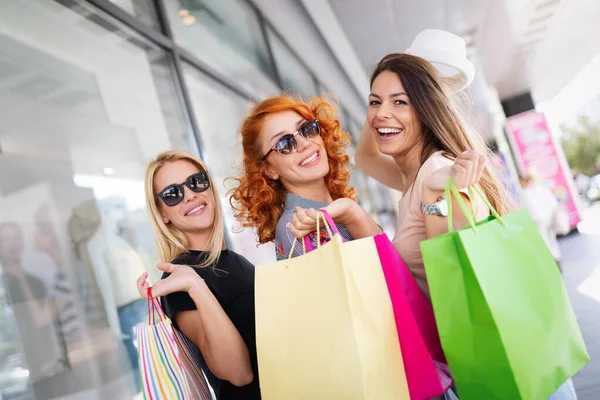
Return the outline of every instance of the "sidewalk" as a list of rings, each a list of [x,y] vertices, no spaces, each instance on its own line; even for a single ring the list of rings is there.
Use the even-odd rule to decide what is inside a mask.
[[[579,400],[595,400],[600,399],[600,204],[596,203],[592,208],[586,210],[583,221],[579,228],[580,233],[560,239],[565,283],[568,291],[590,355],[591,361],[579,374],[573,377]]]

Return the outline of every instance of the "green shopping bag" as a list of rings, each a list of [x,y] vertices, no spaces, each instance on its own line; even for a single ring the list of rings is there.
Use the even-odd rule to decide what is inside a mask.
[[[435,315],[443,348],[457,387],[461,400],[502,399],[544,400],[590,361],[559,271],[554,260],[527,211],[519,210],[500,217],[478,188],[473,189],[482,197],[493,215],[485,220],[475,223],[472,212],[468,210],[452,179],[445,185],[449,208],[448,219],[449,233],[423,241],[421,248]],[[469,221],[470,226],[453,232],[451,196],[454,196]]]

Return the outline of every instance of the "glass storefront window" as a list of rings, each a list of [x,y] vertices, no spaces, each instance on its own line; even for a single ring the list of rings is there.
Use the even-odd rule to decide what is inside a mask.
[[[322,82],[319,82],[319,95],[322,95],[334,93]]]
[[[352,135],[353,142],[357,143],[360,136],[362,130],[362,126],[353,119],[347,114],[347,126],[348,132]]]
[[[45,0],[0,1],[0,107],[2,114],[0,177],[0,397],[13,399],[106,398],[130,399],[137,391],[136,354],[130,327],[147,320],[144,312],[146,305],[137,292],[134,279],[147,270],[157,279],[157,256],[144,202],[143,179],[147,161],[166,149],[178,148],[195,152],[188,119],[184,114],[169,65],[168,55],[84,2],[57,2]]]
[[[361,206],[369,213],[373,212],[373,204],[366,186],[366,176],[356,167],[354,159],[355,147],[351,146],[348,150],[348,154],[351,158],[351,184],[356,190],[358,201]]]
[[[250,229],[245,229],[239,232],[239,224],[234,220],[232,211],[227,198],[227,190],[233,186],[234,182],[225,180],[230,177],[238,175],[238,167],[241,163],[242,157],[241,137],[238,133],[239,126],[252,107],[252,103],[234,94],[227,89],[210,80],[202,73],[190,65],[184,64],[184,74],[201,135],[204,152],[203,156],[216,183],[221,198],[226,228],[234,251],[238,252],[255,264],[275,261],[275,252],[273,244],[267,244],[256,247],[256,235]]]
[[[253,9],[244,0],[164,0],[166,9],[176,42],[215,69],[222,72],[258,97],[265,97],[276,93],[280,90],[275,83],[273,67],[270,63],[266,46],[258,19]]]
[[[160,27],[157,16],[156,10],[152,0],[109,0],[114,4],[118,6],[139,20],[150,26],[158,29]]]
[[[290,93],[295,93],[300,95],[304,98],[308,98],[315,95],[319,95],[312,75],[300,62],[294,54],[289,48],[272,30],[268,29],[268,35],[279,75],[283,85],[283,89]]]

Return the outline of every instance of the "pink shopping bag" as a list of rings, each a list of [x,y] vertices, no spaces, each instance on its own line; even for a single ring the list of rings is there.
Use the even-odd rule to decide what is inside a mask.
[[[439,337],[432,307],[418,287],[412,275],[397,252],[393,245],[385,234],[379,234],[374,237],[393,307],[400,344],[402,351],[411,400],[429,399],[442,394],[452,385],[452,379],[444,356]]]

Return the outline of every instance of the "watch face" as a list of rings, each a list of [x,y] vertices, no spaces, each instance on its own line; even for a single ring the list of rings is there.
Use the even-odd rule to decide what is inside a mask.
[[[440,214],[445,217],[446,216],[448,215],[448,203],[447,199],[444,199],[437,203],[439,210]]]

